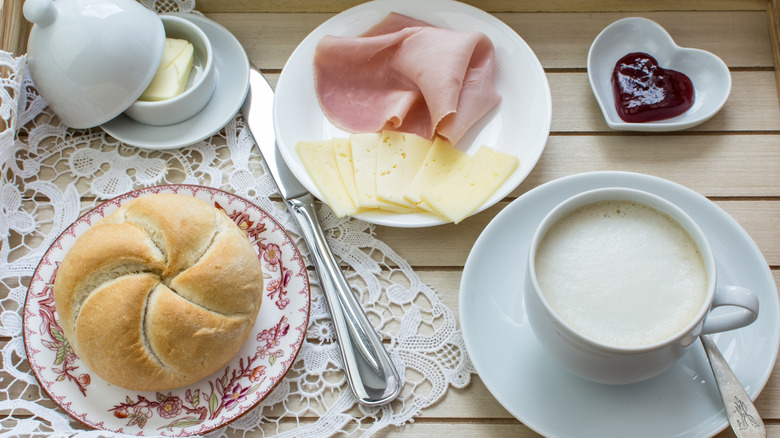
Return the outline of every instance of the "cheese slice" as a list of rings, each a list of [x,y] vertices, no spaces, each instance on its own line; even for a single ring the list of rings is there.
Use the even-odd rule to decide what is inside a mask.
[[[350,140],[347,138],[336,138],[332,139],[335,157],[340,176],[348,193],[356,207],[360,209],[359,199],[357,193],[353,163],[353,158],[350,145]]]
[[[358,199],[357,203],[360,208],[378,208],[379,204],[377,199],[376,184],[377,148],[380,138],[380,133],[367,133],[363,134],[354,134],[350,136],[350,148],[352,156],[356,194]]]
[[[431,146],[418,172],[415,176],[404,194],[404,198],[408,201],[422,208],[431,211],[430,207],[423,200],[421,196],[422,191],[436,185],[449,175],[449,173],[459,166],[457,165],[468,160],[470,156],[455,148],[449,143],[438,136]]]
[[[517,157],[496,151],[483,145],[474,156],[464,161],[454,169],[436,185],[422,191],[421,196],[424,202],[440,215],[457,224],[476,210],[498,189],[517,167],[518,163]]]
[[[413,213],[420,212],[420,209],[406,205],[401,205],[390,202],[379,200],[378,209],[383,210],[395,213]]]
[[[356,213],[356,207],[349,194],[341,177],[335,155],[333,142],[330,140],[315,142],[300,142],[296,144],[296,150],[304,166],[321,194],[325,203],[329,205],[338,218]]]
[[[431,146],[431,141],[413,134],[393,131],[383,131],[378,146],[376,179],[377,195],[378,201],[414,209],[417,205],[405,199],[404,194],[420,168]]]

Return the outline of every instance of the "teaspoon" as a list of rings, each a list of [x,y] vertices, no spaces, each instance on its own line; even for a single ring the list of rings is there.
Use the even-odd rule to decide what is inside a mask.
[[[710,363],[719,393],[725,407],[729,422],[737,438],[766,438],[766,432],[764,424],[751,400],[731,368],[720,352],[716,345],[709,335],[702,335],[700,337]]]

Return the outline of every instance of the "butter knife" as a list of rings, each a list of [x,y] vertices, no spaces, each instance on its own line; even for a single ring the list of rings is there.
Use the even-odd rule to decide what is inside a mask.
[[[270,86],[261,73],[254,69],[250,69],[250,89],[242,110],[249,129],[284,200],[301,229],[303,237],[310,250],[311,257],[330,311],[343,362],[347,380],[359,403],[368,406],[382,405],[395,399],[401,390],[399,375],[381,341],[353,293],[329,247],[317,216],[313,197],[295,177],[285,163],[276,145],[272,114],[274,93]]]

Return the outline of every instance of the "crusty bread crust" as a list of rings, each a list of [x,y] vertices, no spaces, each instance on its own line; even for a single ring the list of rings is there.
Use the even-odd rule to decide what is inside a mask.
[[[246,234],[220,210],[193,197],[171,194],[154,194],[132,200],[93,226],[78,238],[59,266],[54,285],[55,303],[63,331],[74,350],[91,370],[108,382],[128,389],[161,391],[194,383],[224,366],[239,350],[250,334],[262,301],[263,283],[260,261]]]

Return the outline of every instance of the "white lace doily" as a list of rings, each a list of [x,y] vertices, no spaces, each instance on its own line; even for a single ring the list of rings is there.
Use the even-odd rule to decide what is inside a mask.
[[[105,432],[86,430],[62,411],[41,390],[27,362],[22,335],[22,310],[30,278],[44,252],[58,235],[79,216],[105,200],[138,188],[171,183],[197,184],[226,189],[254,202],[279,220],[294,237],[298,230],[282,204],[271,199],[276,189],[239,114],[212,138],[182,149],[165,151],[147,151],[119,143],[99,129],[69,130],[49,111],[27,74],[26,58],[0,52],[0,171],[0,323],[0,334],[3,338],[0,410],[7,414],[0,427],[11,436],[106,436]],[[404,385],[400,397],[389,405],[370,409],[357,405],[344,377],[326,304],[313,277],[311,315],[307,339],[290,372],[264,402],[236,421],[208,435],[213,438],[259,430],[263,436],[325,436],[342,433],[367,437],[390,425],[399,426],[411,421],[415,415],[441,398],[451,386],[461,388],[468,384],[473,371],[452,311],[389,246],[375,238],[373,225],[353,219],[337,219],[326,206],[318,211],[334,253],[348,267],[345,272],[403,376]],[[194,1],[168,0],[160,2],[145,1],[146,6],[161,11],[194,12]],[[299,248],[307,255],[306,245],[296,237]],[[298,421],[303,417],[317,419],[310,422]]]

